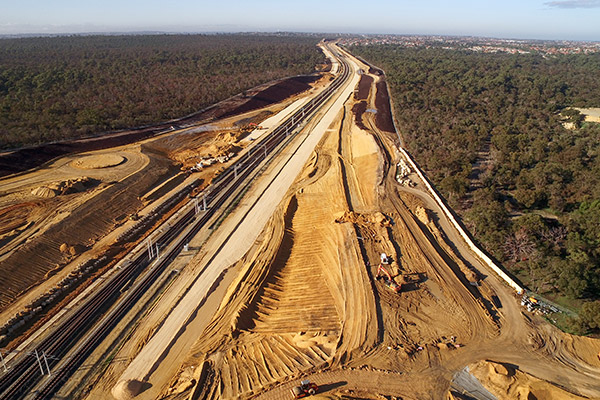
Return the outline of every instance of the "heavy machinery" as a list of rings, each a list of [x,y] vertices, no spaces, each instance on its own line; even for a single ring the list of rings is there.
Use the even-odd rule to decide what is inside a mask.
[[[378,267],[376,279],[380,279],[381,278],[383,279],[385,284],[392,290],[397,293],[401,292],[402,286],[395,281],[392,277],[390,273],[386,270],[383,263],[378,266]]]
[[[312,395],[316,394],[318,390],[318,386],[314,383],[313,383],[308,380],[302,380],[300,386],[296,386],[291,389],[295,399],[303,398]]]

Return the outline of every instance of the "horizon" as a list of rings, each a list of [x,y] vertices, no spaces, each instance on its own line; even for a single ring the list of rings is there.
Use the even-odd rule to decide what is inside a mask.
[[[367,6],[355,0],[320,2],[316,0],[306,0],[302,3],[285,3],[268,0],[255,0],[251,2],[232,0],[218,4],[180,0],[165,4],[156,0],[122,2],[111,0],[96,4],[83,4],[70,0],[57,0],[51,4],[37,0],[26,0],[5,5],[0,20],[0,36],[36,35],[105,34],[132,34],[147,32],[172,34],[231,33],[273,33],[277,32],[319,34],[445,36],[532,40],[554,40],[595,42],[600,40],[600,0],[539,0],[524,2],[517,0],[506,0],[502,3],[489,0],[456,0],[450,4],[441,0],[426,0],[415,4],[407,0],[392,2],[376,0]]]
[[[180,31],[140,30],[142,31],[104,31],[60,32],[52,33],[34,32],[7,34],[0,33],[0,39],[41,38],[89,36],[115,36],[174,35],[275,35],[280,34],[316,36],[322,36],[373,37],[387,36],[402,37],[433,37],[487,40],[534,42],[569,42],[592,43],[600,43],[600,40],[570,39],[546,39],[534,38],[469,35],[439,34],[388,33],[361,33],[339,32],[277,31]]]

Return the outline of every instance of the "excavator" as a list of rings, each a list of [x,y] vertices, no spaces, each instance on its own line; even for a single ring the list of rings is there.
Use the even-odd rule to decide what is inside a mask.
[[[393,291],[396,293],[400,293],[402,286],[395,281],[387,270],[383,265],[389,265],[389,259],[385,253],[381,253],[381,262],[378,267],[376,278],[377,279],[383,278],[385,285],[389,287]]]

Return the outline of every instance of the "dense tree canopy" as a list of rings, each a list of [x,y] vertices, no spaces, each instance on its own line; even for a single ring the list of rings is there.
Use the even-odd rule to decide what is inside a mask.
[[[460,213],[478,241],[533,290],[552,295],[561,294],[568,297],[592,300],[600,298],[600,124],[584,122],[581,114],[566,107],[600,107],[600,54],[560,56],[489,54],[431,48],[410,49],[392,45],[353,46],[352,51],[385,70],[396,112],[395,116],[406,146],[455,209]],[[590,328],[597,328],[597,305],[588,305],[582,317]],[[574,129],[565,129],[564,121],[572,122]]]
[[[316,46],[318,39],[294,36],[228,35],[154,35],[150,36],[83,36],[44,38],[0,39],[0,149],[76,137],[92,133],[135,126],[183,116],[261,83],[291,75],[310,73],[325,58]]]

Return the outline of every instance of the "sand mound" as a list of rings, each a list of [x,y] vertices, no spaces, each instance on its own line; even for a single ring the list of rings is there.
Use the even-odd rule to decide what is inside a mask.
[[[43,198],[51,198],[56,196],[57,195],[56,191],[50,188],[45,186],[40,186],[42,187],[35,188],[31,193],[35,196]]]
[[[369,214],[363,214],[357,213],[353,211],[347,211],[343,212],[340,212],[334,215],[335,221],[337,223],[343,223],[348,222],[362,225],[365,224],[371,224],[375,223],[380,225],[382,227],[387,227],[391,226],[391,222],[389,218],[382,213],[381,212],[377,212]]]
[[[429,224],[431,221],[428,211],[428,210],[421,206],[417,206],[416,209],[415,214],[420,221],[425,224]]]
[[[305,349],[311,348],[315,346],[320,346],[324,348],[332,350],[335,346],[338,338],[336,334],[330,334],[318,332],[314,333],[306,333],[302,332],[296,334],[293,338],[294,345],[300,348]]]
[[[549,382],[541,380],[523,372],[515,369],[511,366],[490,361],[483,361],[470,366],[471,372],[490,392],[500,398],[523,399],[553,399],[578,400],[584,398],[568,392]]]
[[[31,193],[37,197],[50,198],[60,195],[76,193],[82,192],[86,190],[97,183],[97,181],[88,177],[81,177],[81,178],[66,180],[68,181],[57,182],[33,189]]]
[[[118,400],[127,400],[132,399],[136,396],[143,391],[144,383],[140,381],[136,380],[121,380],[114,386],[111,392],[114,398]]]
[[[85,157],[74,161],[70,164],[74,167],[82,169],[96,169],[112,167],[121,164],[125,159],[124,157],[119,155],[113,154],[103,154],[101,155],[97,155]]]

